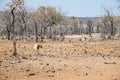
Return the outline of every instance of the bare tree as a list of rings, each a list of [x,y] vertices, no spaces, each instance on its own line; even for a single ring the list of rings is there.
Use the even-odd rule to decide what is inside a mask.
[[[4,15],[2,16],[2,20],[5,22],[3,24],[7,25],[5,26],[7,33],[7,39],[10,40],[11,34],[11,16],[10,11],[5,11]]]
[[[32,19],[34,23],[35,31],[35,41],[38,42],[38,20],[37,19],[38,17],[36,12],[35,11],[32,15]]]
[[[114,18],[112,14],[108,9],[104,9],[106,13],[102,21],[103,25],[104,33],[105,34],[109,35],[109,38],[111,38],[111,36],[115,36],[115,31],[114,22]]]
[[[23,28],[24,32],[23,30],[24,34],[23,34],[25,39],[27,40],[27,22],[29,18],[29,16],[30,12],[28,15],[27,8],[26,10],[25,6],[23,6],[20,12],[20,16],[22,21],[22,25],[24,29]]]
[[[90,19],[86,21],[88,22],[86,23],[88,27],[88,32],[90,37],[92,38],[92,29],[93,23]]]
[[[17,43],[16,38],[17,32],[15,30],[15,11],[19,9],[21,9],[22,5],[23,7],[24,1],[25,0],[12,0],[12,4],[8,4],[9,8],[10,6],[12,18],[11,24],[12,28],[13,40],[13,55],[16,56],[17,55],[16,46],[16,41]]]

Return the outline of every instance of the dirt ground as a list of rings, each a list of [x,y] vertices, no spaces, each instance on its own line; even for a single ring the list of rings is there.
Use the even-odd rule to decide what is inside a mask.
[[[42,43],[38,43],[42,45],[42,48],[40,48],[40,56],[36,55],[36,51],[33,48],[36,43],[34,42],[28,41],[26,42],[22,41],[18,41],[17,44],[17,51],[18,55],[16,57],[12,56],[12,41],[2,40],[0,42],[0,80],[120,80],[120,39],[110,40],[98,40],[82,42],[76,39],[72,39],[74,40],[65,40],[64,42],[58,41],[46,41]]]

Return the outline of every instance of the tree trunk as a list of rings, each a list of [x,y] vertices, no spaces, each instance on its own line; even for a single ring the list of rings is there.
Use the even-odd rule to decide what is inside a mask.
[[[16,46],[16,36],[14,22],[15,24],[15,17],[14,12],[15,8],[14,7],[11,11],[12,16],[13,20],[12,21],[13,33],[13,56],[16,56],[17,55]]]
[[[50,25],[50,39],[52,39],[52,27]]]
[[[24,29],[24,39],[27,40],[27,30],[25,18],[24,19],[25,15],[22,19],[23,19]]]
[[[16,39],[14,38],[14,40],[13,40],[13,54],[15,56],[17,55],[17,51],[16,51]],[[15,36],[14,36],[15,37]]]
[[[8,31],[8,40],[10,40],[10,31]]]
[[[38,42],[38,33],[37,22],[35,22],[35,30],[36,38],[36,42]]]
[[[7,39],[10,40],[10,30],[9,27],[11,27],[7,25]]]
[[[89,26],[89,35],[92,39],[92,33],[91,35],[92,31],[92,26]]]
[[[24,23],[24,27],[25,31],[24,29],[25,40],[27,40],[27,34],[26,23]]]
[[[46,27],[44,27],[44,35],[43,40],[45,38],[46,34]]]
[[[114,28],[113,23],[113,21],[111,21],[111,35],[114,36],[115,36]]]

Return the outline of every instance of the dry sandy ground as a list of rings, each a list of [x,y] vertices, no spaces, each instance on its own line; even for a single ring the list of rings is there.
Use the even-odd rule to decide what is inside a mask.
[[[77,40],[67,40],[63,42],[57,41],[47,41],[42,43],[38,43],[40,44],[44,47],[40,49],[40,51],[41,55],[37,56],[35,50],[33,50],[33,46],[37,43],[28,41],[29,42],[19,41],[17,43],[17,50],[18,54],[16,57],[12,56],[12,42],[10,41],[0,41],[0,80],[120,80],[120,38],[119,40],[115,40],[97,41],[88,41],[85,43],[83,43]],[[84,50],[84,49],[86,49],[86,54]]]

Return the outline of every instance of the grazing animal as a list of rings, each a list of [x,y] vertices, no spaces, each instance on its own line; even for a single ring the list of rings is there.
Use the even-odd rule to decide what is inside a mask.
[[[80,38],[80,41],[85,42],[87,38],[83,36]]]
[[[36,44],[35,43],[34,48],[36,51],[37,55],[39,55],[40,54],[39,49],[43,47],[42,46],[38,44]]]
[[[86,41],[87,38],[86,37],[82,37],[82,40],[83,42]]]

